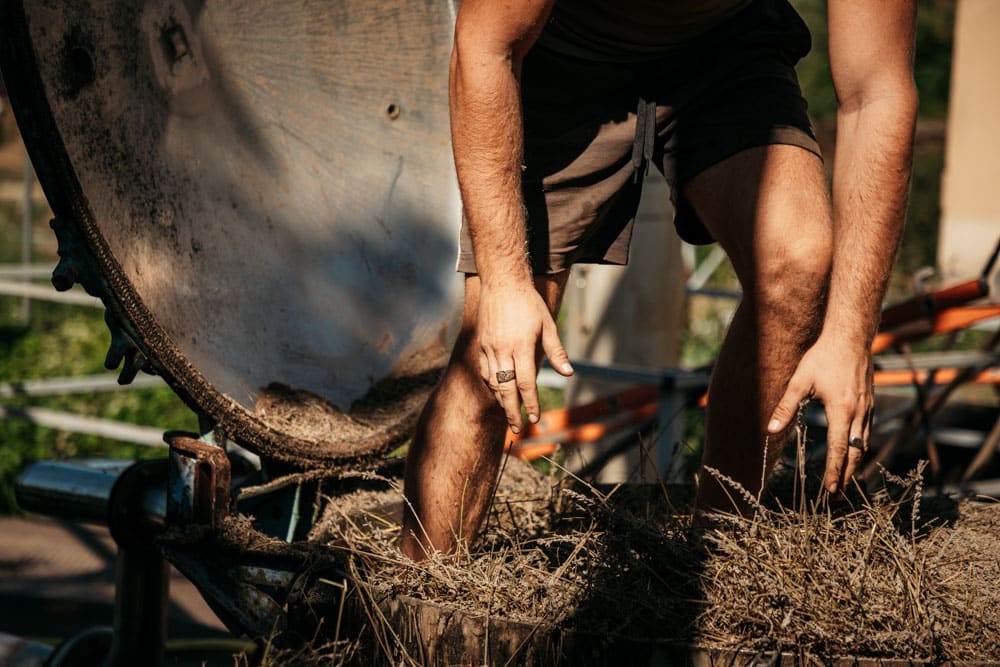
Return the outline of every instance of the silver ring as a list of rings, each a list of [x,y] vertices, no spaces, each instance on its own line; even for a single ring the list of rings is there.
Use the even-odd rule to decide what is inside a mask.
[[[849,439],[849,447],[861,450],[863,453],[866,449],[865,443],[861,437],[854,437]]]
[[[516,378],[516,374],[514,370],[501,370],[496,373],[497,382],[502,384],[507,382],[512,381]]]

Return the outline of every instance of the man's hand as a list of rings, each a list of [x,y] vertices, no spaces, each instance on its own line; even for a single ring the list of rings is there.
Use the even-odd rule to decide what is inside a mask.
[[[492,288],[483,285],[479,300],[477,330],[480,347],[480,373],[505,412],[512,431],[517,434],[523,426],[520,406],[523,401],[530,423],[536,423],[540,415],[536,381],[539,344],[555,370],[565,376],[572,375],[573,371],[558,335],[555,323],[541,295],[529,283],[523,286]],[[517,379],[499,383],[497,375],[500,371],[514,371]]]
[[[846,489],[867,447],[873,403],[871,351],[863,347],[822,336],[802,358],[789,382],[785,393],[773,414],[767,430],[771,433],[781,432],[791,424],[802,401],[809,398],[820,398],[823,402],[828,421],[826,471],[823,484],[830,493]],[[861,438],[864,448],[850,447],[849,442],[855,438]]]

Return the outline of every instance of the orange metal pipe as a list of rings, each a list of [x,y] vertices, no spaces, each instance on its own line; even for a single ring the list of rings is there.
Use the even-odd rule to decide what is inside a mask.
[[[879,386],[892,386],[909,385],[915,383],[926,383],[928,376],[928,370],[918,370],[914,373],[910,370],[887,370],[874,372],[874,385]],[[968,382],[977,384],[1000,384],[1000,368],[986,369]],[[936,370],[934,377],[934,384],[946,384],[952,382],[958,375],[961,369],[951,368],[945,368]]]
[[[929,319],[918,320],[892,330],[877,334],[872,345],[872,353],[880,353],[897,344],[916,338],[920,338],[938,334],[948,333],[994,317],[1000,317],[1000,305],[985,305],[950,308],[939,312]]]

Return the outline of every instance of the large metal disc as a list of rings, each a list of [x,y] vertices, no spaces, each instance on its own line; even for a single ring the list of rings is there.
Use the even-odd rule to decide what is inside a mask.
[[[329,462],[379,453],[404,434],[443,361],[452,330],[460,281],[453,270],[460,205],[448,145],[447,76],[454,7],[448,0],[432,2],[344,0],[172,0],[10,1],[2,3],[2,65],[17,118],[63,234],[73,276],[104,298],[112,319],[180,394],[245,445],[281,460]],[[86,257],[74,256],[73,235],[78,234]],[[95,262],[101,276],[86,278],[86,265]]]

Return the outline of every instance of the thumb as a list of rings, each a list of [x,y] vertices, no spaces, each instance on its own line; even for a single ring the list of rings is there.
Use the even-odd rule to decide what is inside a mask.
[[[556,371],[565,376],[571,376],[574,372],[569,360],[568,356],[560,340],[554,323],[550,322],[543,326],[541,340],[543,350],[551,365]]]
[[[801,401],[809,395],[809,389],[798,382],[794,376],[788,384],[786,391],[773,412],[767,427],[768,433],[777,433],[785,429],[797,414]]]

